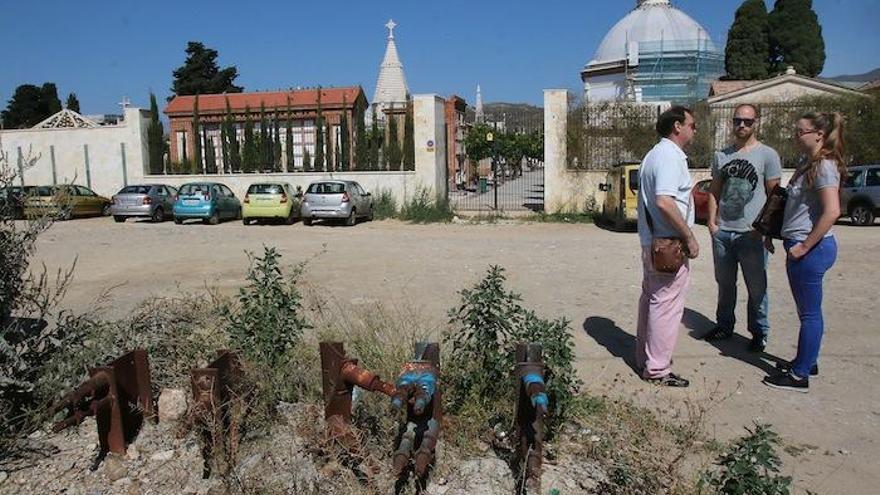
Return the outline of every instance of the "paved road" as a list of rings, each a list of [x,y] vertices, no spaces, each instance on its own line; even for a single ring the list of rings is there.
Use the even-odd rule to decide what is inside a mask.
[[[498,189],[498,209],[504,211],[515,211],[522,210],[543,211],[544,178],[543,169],[530,170],[524,169],[523,175],[500,185]],[[472,192],[459,192],[455,191],[450,194],[450,199],[454,208],[459,211],[491,211],[494,207],[495,192],[490,187],[486,193]]]

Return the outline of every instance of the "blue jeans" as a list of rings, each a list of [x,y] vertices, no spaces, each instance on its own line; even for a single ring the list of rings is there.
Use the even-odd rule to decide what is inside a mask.
[[[763,238],[752,233],[743,233],[718,230],[712,238],[715,276],[718,287],[718,299],[716,313],[716,323],[722,329],[733,331],[735,323],[735,310],[737,294],[737,283],[738,267],[742,267],[743,277],[748,294],[747,315],[749,332],[754,336],[766,338],[769,332],[767,281],[767,270],[768,254],[763,243]]]
[[[790,285],[800,321],[800,327],[796,357],[792,362],[792,373],[798,377],[809,377],[810,368],[817,363],[824,327],[824,323],[821,306],[823,294],[822,283],[825,272],[831,268],[836,260],[838,248],[835,237],[826,237],[811,249],[807,254],[797,261],[787,260],[786,267]],[[798,242],[785,239],[784,246],[786,252]]]

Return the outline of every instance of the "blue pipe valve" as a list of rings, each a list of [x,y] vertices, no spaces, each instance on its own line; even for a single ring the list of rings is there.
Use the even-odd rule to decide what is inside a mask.
[[[541,391],[531,395],[531,402],[533,407],[546,413],[549,407],[549,400],[547,394],[543,391],[545,388],[545,383],[543,378],[540,374],[534,373],[529,373],[522,377],[522,380],[527,392],[531,384],[536,384],[541,386]]]

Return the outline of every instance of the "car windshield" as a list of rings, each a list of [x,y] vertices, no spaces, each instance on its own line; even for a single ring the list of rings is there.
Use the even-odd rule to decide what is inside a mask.
[[[249,186],[247,193],[250,194],[281,194],[283,191],[283,186],[276,184],[253,184]]]
[[[127,186],[122,189],[118,194],[148,194],[152,186],[145,186],[141,185],[139,186]]]
[[[204,195],[210,192],[210,186],[206,184],[186,184],[180,188],[179,193],[181,195],[187,196],[198,195]]]
[[[340,194],[345,192],[345,184],[341,183],[331,183],[314,183],[309,186],[307,193],[312,194]]]

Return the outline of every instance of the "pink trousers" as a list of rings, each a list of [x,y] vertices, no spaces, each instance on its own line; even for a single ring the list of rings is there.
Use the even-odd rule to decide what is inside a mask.
[[[672,356],[677,340],[685,305],[685,299],[690,283],[689,265],[687,261],[676,274],[658,273],[653,266],[650,246],[642,246],[643,277],[642,292],[639,303],[636,345],[636,365],[640,370],[643,378],[659,378],[669,374],[672,363]]]

